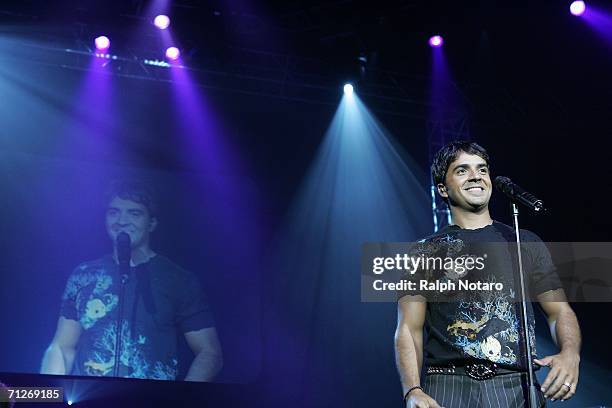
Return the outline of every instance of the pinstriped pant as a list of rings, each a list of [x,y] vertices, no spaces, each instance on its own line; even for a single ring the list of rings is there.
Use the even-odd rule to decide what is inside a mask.
[[[450,408],[510,408],[525,407],[525,397],[522,382],[526,382],[526,373],[510,373],[496,376],[486,380],[476,380],[466,375],[438,374],[428,374],[425,378],[424,391],[435,400],[441,407]],[[538,397],[539,407],[543,407],[547,404],[542,393],[538,389]]]

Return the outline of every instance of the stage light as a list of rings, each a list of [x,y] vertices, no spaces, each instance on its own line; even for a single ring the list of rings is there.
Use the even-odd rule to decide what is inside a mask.
[[[165,61],[157,60],[158,59],[154,60],[144,59],[143,62],[146,65],[156,66],[159,67],[163,67],[167,68],[171,66],[170,64]]]
[[[575,1],[571,3],[570,7],[570,11],[573,15],[578,16],[580,16],[585,12],[586,8],[584,1]]]
[[[444,42],[443,38],[439,35],[435,35],[429,38],[429,44],[431,47],[438,48],[442,46]]]
[[[168,47],[165,54],[168,59],[173,60],[177,60],[180,56],[180,52],[178,48],[176,47]]]
[[[345,84],[343,88],[345,95],[349,96],[353,94],[354,89],[352,84],[348,83],[346,84]]]
[[[117,60],[118,58],[118,56],[109,54],[107,53],[100,53],[96,52],[94,55],[98,58],[107,59]]]
[[[104,36],[98,36],[94,41],[96,49],[100,51],[107,50],[110,46],[110,41],[108,37]]]
[[[73,403],[73,401],[72,400],[68,400],[67,403],[67,405],[71,406]]]
[[[164,15],[157,15],[154,19],[153,24],[158,28],[162,30],[168,28],[170,24],[170,20],[168,16]]]

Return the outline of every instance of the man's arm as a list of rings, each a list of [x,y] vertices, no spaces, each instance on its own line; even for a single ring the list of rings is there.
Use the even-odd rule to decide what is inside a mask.
[[[214,327],[184,333],[188,344],[195,356],[187,375],[184,381],[211,381],[221,369],[223,365],[222,354],[221,349],[216,330]]]
[[[575,314],[567,302],[562,290],[558,289],[538,295],[538,300],[547,316],[552,338],[560,349],[558,354],[534,360],[537,364],[550,367],[551,369],[542,385],[543,390],[547,398],[567,400],[574,395],[578,381],[579,371],[581,335],[579,325]],[[571,384],[570,388],[563,385],[565,383]]]
[[[420,385],[420,375],[423,358],[423,328],[425,319],[426,307],[426,303],[422,296],[412,296],[408,295],[401,298],[398,302],[398,323],[395,335],[396,364],[398,369],[404,396],[412,387]],[[411,391],[407,403],[407,407],[422,407],[439,408],[439,405],[430,397],[421,390],[417,389]]]
[[[67,375],[71,373],[77,346],[82,330],[80,323],[74,320],[68,319],[61,316],[58,321],[56,332],[50,345],[45,352],[41,366],[40,374],[48,374]]]

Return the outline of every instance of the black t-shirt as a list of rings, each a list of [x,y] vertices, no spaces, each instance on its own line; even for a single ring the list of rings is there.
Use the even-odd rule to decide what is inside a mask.
[[[424,349],[426,365],[436,366],[459,365],[480,361],[494,362],[502,367],[517,370],[525,370],[520,329],[520,286],[515,254],[516,245],[506,244],[514,241],[513,228],[494,221],[493,224],[474,230],[463,229],[457,226],[449,226],[421,241],[421,248],[427,248],[438,256],[487,253],[485,268],[471,274],[470,280],[504,284],[502,291],[489,290],[456,292],[457,300],[452,302],[452,295],[446,295],[443,302],[436,298],[437,292],[421,292],[427,299],[426,331],[427,337]],[[523,266],[527,279],[527,290],[532,299],[536,295],[562,287],[545,244],[534,234],[526,230],[521,230],[522,250]],[[534,359],[536,355],[534,329],[535,323],[531,303],[528,303],[528,320],[531,335],[530,341]],[[445,270],[437,276],[429,276],[430,279],[459,279],[450,271]]]
[[[182,269],[165,257],[157,254],[147,262],[131,268],[129,280],[125,283],[119,372],[119,377],[170,380],[176,379],[178,362],[177,353],[177,330],[183,333],[214,326],[211,312],[195,275]],[[71,375],[113,376],[115,361],[115,343],[117,332],[118,305],[120,286],[119,267],[109,255],[98,260],[84,263],[78,266],[69,277],[62,299],[61,316],[80,322],[83,330],[79,341]]]

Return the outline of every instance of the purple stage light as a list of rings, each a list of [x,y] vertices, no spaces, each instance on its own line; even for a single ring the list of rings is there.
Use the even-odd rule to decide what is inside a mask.
[[[429,44],[431,47],[438,48],[442,46],[444,42],[443,38],[439,35],[435,35],[429,38]]]
[[[180,52],[178,48],[176,47],[168,47],[165,54],[168,59],[173,60],[177,60],[180,56]]]
[[[586,8],[584,1],[575,1],[571,3],[570,7],[570,11],[573,15],[578,16],[580,16],[585,12]]]
[[[170,20],[168,16],[164,15],[159,15],[155,17],[153,22],[156,27],[162,30],[168,28],[170,24]]]
[[[95,46],[97,50],[102,51],[107,50],[110,46],[110,41],[108,37],[104,36],[98,36],[95,40]]]

